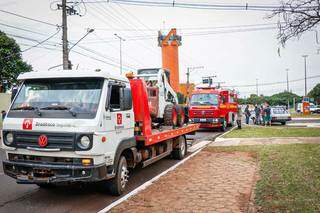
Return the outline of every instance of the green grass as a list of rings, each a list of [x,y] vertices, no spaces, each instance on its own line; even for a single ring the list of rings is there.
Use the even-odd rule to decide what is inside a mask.
[[[296,118],[320,118],[320,114],[311,114],[307,115],[301,114],[291,114],[291,117]]]
[[[237,151],[250,152],[254,156],[256,156],[259,162],[259,172],[260,178],[256,184],[255,195],[255,202],[262,212],[320,212],[320,145],[312,144],[293,144],[291,145],[279,145],[257,146],[220,147],[210,147],[206,148],[207,151],[216,152],[232,152]]]
[[[235,129],[225,135],[224,134],[224,138],[254,138],[275,137],[320,137],[320,128],[310,128],[288,127],[272,127],[266,126],[268,127],[245,127],[241,129]]]

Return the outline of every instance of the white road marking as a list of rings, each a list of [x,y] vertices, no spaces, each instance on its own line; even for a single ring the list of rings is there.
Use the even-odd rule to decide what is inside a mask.
[[[197,143],[194,145],[190,147],[189,146],[188,152],[191,152],[192,153],[205,146],[208,144],[213,142],[214,141],[210,141],[204,140],[206,141],[202,141],[198,143]]]
[[[220,138],[224,138],[222,137],[227,134],[236,128],[238,127],[236,126],[234,126],[234,127],[227,131],[222,134],[215,139],[215,143],[216,142],[222,139]]]

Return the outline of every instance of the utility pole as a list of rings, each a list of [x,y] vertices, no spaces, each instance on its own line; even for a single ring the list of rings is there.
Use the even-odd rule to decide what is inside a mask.
[[[190,72],[194,71],[196,69],[202,69],[205,67],[201,66],[198,66],[194,67],[187,67],[187,71],[186,76],[187,74],[186,90],[187,94],[186,92],[187,97],[186,98],[188,103],[189,96],[190,94],[189,92],[190,82],[189,80],[190,76]]]
[[[256,95],[259,96],[258,89],[258,77],[256,80]]]
[[[67,14],[70,15],[79,15],[72,5],[72,7],[67,6],[67,0],[62,0],[62,2],[61,4],[57,4],[57,10],[62,10],[62,39],[63,57],[63,69],[65,70],[72,69],[72,66],[70,61],[69,60],[68,40],[67,31]]]
[[[125,39],[124,39],[118,35],[117,34],[113,34],[119,39],[120,45],[120,49],[119,47],[120,51],[120,75],[122,75],[122,41],[125,41]]]
[[[68,48],[67,31],[67,15],[66,0],[62,0],[62,31],[63,53],[63,69],[66,70],[70,68],[69,65],[69,53]]]
[[[302,55],[303,59],[304,57],[304,61],[305,75],[305,98],[307,95],[307,59],[308,55]]]
[[[289,70],[287,67],[286,72],[287,86],[287,92],[289,92],[289,77],[288,76]]]

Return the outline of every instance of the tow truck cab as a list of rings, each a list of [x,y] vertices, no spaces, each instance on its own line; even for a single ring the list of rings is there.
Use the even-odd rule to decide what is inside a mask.
[[[234,121],[235,115],[237,108],[237,96],[234,91],[222,89],[218,89],[214,87],[208,86],[199,87],[194,90],[191,96],[189,104],[189,118],[192,123],[200,123],[200,128],[219,128],[224,132],[226,127],[232,125]]]
[[[3,162],[5,174],[17,179],[17,183],[36,183],[69,181],[96,181],[114,177],[114,163],[117,158],[117,153],[131,143],[135,143],[134,134],[134,116],[132,106],[129,80],[120,76],[115,77],[104,71],[68,71],[31,72],[20,75],[21,86],[13,102],[3,123],[2,138],[2,147],[6,152],[6,158]]]

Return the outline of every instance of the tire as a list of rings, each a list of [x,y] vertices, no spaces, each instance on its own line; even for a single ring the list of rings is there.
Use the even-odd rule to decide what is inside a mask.
[[[281,122],[281,125],[286,125],[286,122]]]
[[[221,125],[220,130],[221,132],[225,132],[226,130],[226,126],[227,126],[225,117],[222,122],[222,127]]]
[[[178,113],[177,122],[178,126],[181,127],[184,125],[185,121],[185,115],[184,108],[181,106],[177,106],[176,108]]]
[[[176,108],[174,105],[170,104],[165,107],[164,114],[163,119],[164,117],[164,125],[167,126],[171,126],[176,127],[178,123],[178,116]]]
[[[179,141],[178,148],[176,148],[172,151],[172,155],[173,159],[181,160],[186,156],[187,152],[187,145],[185,137],[181,136],[177,139]]]
[[[109,185],[109,190],[111,194],[117,196],[121,195],[124,191],[127,183],[128,182],[129,174],[126,158],[123,156],[121,156],[117,167],[116,176],[112,179],[110,180]]]

